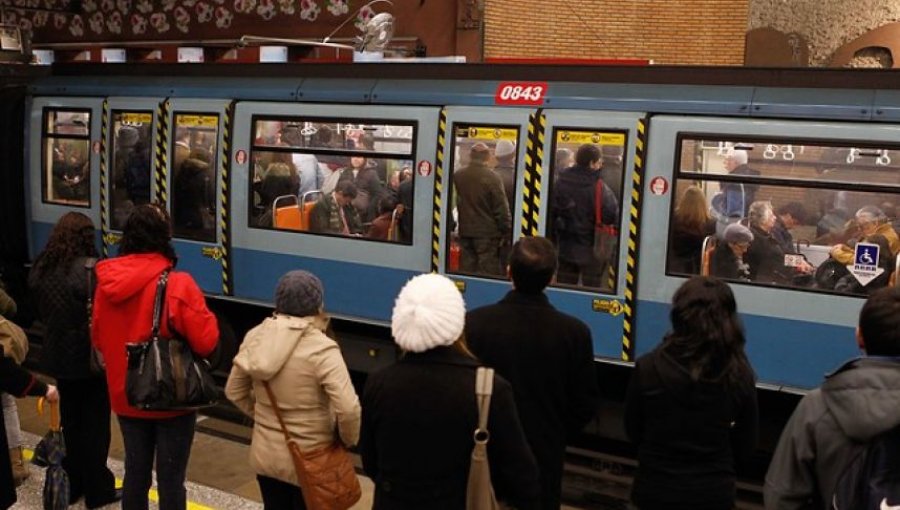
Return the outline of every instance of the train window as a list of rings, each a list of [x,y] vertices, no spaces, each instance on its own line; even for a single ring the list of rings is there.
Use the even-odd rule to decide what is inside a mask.
[[[250,226],[256,228],[312,232],[319,234],[350,236],[367,239],[412,244],[413,153],[415,128],[414,124],[318,119],[279,118],[254,120],[254,142],[251,155],[253,166],[251,183]]]
[[[131,211],[135,206],[151,202],[152,137],[152,130],[153,111],[112,111],[112,135],[111,174],[109,179],[110,219],[111,229],[121,230]]]
[[[171,206],[175,237],[215,243],[216,237],[216,178],[217,172],[215,166],[218,141],[218,115],[185,113],[176,113],[174,123],[175,141],[172,147]]]
[[[90,207],[90,112],[83,110],[69,110],[47,109],[44,116],[43,159],[43,190],[42,197],[44,202],[81,207]]]
[[[554,285],[597,289],[602,292],[614,292],[616,288],[619,246],[619,228],[622,203],[623,159],[626,137],[625,132],[600,131],[581,128],[556,128],[552,142],[554,158],[551,168],[551,181],[547,234],[557,247],[559,255],[559,266]]]
[[[897,205],[900,201],[900,182],[890,157],[899,147],[859,147],[801,140],[746,140],[682,137],[680,141],[669,238],[667,273],[676,275],[709,274],[741,282],[837,293],[864,295],[888,284],[899,251]],[[873,278],[853,276],[854,247],[859,241],[879,245],[879,260],[873,262]]]
[[[453,131],[453,166],[451,176],[452,183],[449,203],[452,204],[448,246],[449,250],[447,272],[501,278],[505,277],[505,268],[512,237],[512,211],[515,200],[515,184],[517,180],[517,143],[520,128],[509,126],[455,124]]]

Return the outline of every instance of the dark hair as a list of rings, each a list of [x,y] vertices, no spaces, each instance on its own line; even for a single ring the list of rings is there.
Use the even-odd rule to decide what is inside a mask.
[[[129,216],[124,227],[120,247],[120,255],[125,255],[147,253],[156,253],[164,256],[174,262],[176,257],[171,241],[172,230],[169,216],[165,209],[156,203],[137,206]]]
[[[339,181],[335,187],[335,192],[343,195],[352,199],[357,197],[358,192],[357,187],[352,181],[348,180]]]
[[[864,343],[867,355],[874,356],[900,356],[900,290],[896,287],[888,287],[874,292],[867,300],[861,310],[859,320],[859,327]]]
[[[543,237],[523,237],[514,244],[511,250],[509,261],[511,276],[516,290],[525,293],[541,293],[550,282],[557,268],[557,255],[554,245],[547,239]]]
[[[601,159],[602,155],[600,148],[591,144],[583,144],[578,149],[575,156],[576,163],[580,166],[586,167],[595,162]]]
[[[397,202],[393,197],[387,196],[379,200],[378,205],[378,213],[382,214],[393,211],[397,207]]]
[[[37,258],[32,269],[32,276],[39,278],[56,270],[68,271],[72,261],[79,257],[98,257],[95,241],[95,228],[90,218],[80,212],[69,212],[62,216],[51,231],[47,244],[42,252]]]
[[[790,214],[795,220],[801,224],[806,224],[808,217],[807,212],[803,204],[796,202],[790,202],[777,208],[776,215],[780,216],[786,214]]]
[[[874,234],[864,238],[863,241],[869,243],[875,244],[879,246],[879,260],[877,261],[877,265],[885,269],[889,273],[893,271],[893,266],[894,258],[891,254],[890,244],[885,236],[878,234]]]
[[[730,386],[738,386],[748,375],[752,377],[753,373],[744,351],[745,339],[742,326],[738,317],[734,296],[728,285],[715,278],[697,276],[686,281],[675,293],[670,314],[673,330],[664,338],[663,347],[664,351],[686,368],[694,381],[704,380],[724,383]]]

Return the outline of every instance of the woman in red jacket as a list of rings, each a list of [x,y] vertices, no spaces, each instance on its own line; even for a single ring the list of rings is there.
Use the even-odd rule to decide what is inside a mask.
[[[157,281],[161,273],[174,265],[176,258],[171,242],[171,224],[165,210],[154,204],[139,205],[129,217],[124,228],[119,257],[99,262],[96,267],[97,285],[93,313],[92,340],[104,357],[112,411],[117,414],[125,445],[125,474],[122,510],[141,510],[149,508],[147,494],[152,482],[153,458],[157,457],[157,476],[160,510],[186,509],[185,474],[194,432],[196,413],[190,411],[168,412],[147,412],[130,406],[126,398],[125,385],[127,361],[125,343],[147,341],[151,330],[152,313]],[[206,306],[204,296],[191,276],[180,271],[169,274],[161,333],[168,336],[170,327],[186,340],[195,353],[204,357],[210,355],[217,344],[219,334],[216,319]]]

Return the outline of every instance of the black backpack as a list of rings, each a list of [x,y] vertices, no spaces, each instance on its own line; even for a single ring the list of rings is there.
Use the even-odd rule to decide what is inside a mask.
[[[831,508],[835,510],[888,510],[900,507],[900,426],[874,438],[847,464],[837,482],[833,496]]]

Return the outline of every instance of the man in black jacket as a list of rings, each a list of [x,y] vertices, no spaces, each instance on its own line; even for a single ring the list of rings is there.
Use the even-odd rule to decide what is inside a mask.
[[[543,237],[527,237],[519,240],[512,248],[508,269],[514,288],[499,303],[474,310],[467,314],[465,331],[470,348],[483,361],[511,383],[523,428],[540,470],[541,486],[541,508],[557,510],[560,506],[562,471],[567,435],[577,433],[596,412],[599,394],[594,367],[591,333],[586,324],[555,309],[543,292],[557,268],[556,253],[552,243]]]

